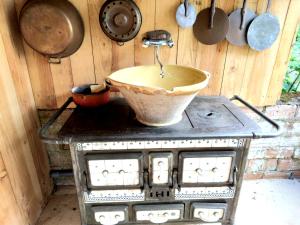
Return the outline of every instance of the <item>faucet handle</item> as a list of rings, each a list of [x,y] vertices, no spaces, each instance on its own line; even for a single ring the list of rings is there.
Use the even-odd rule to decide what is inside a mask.
[[[152,40],[171,40],[171,35],[168,31],[164,30],[153,30],[155,31],[150,31],[146,33],[146,38]]]

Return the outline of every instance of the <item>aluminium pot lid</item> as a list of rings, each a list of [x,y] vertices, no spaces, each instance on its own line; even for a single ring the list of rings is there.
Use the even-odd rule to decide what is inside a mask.
[[[247,44],[247,30],[249,26],[253,20],[256,16],[255,12],[249,9],[245,9],[244,23],[245,24],[241,25],[242,21],[242,9],[238,9],[234,11],[229,15],[229,29],[226,38],[231,44],[238,46],[243,46]]]
[[[134,38],[138,33],[140,29],[142,22],[142,16],[140,11],[137,5],[131,0],[107,0],[103,5],[100,12],[99,19],[101,27],[105,34],[111,39],[118,42],[126,42]]]
[[[271,47],[272,45],[276,40],[280,32],[280,24],[278,18],[269,13],[264,13],[254,19],[252,23],[250,25],[247,34],[247,39],[248,43],[251,48],[252,49],[258,51],[262,51]]]

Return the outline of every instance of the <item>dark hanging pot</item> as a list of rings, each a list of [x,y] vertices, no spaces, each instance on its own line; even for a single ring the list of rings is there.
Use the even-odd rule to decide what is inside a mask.
[[[142,22],[142,16],[140,11],[136,3],[132,0],[107,0],[101,8],[99,18],[100,24],[103,31],[109,38],[117,42],[121,45],[128,41],[133,39],[138,33],[140,29]]]
[[[76,8],[67,0],[53,0],[49,1],[45,0],[29,0],[23,7],[20,13],[19,20],[20,29],[23,37],[27,44],[33,49],[50,58],[49,62],[60,62],[60,58],[66,57],[71,55],[78,50],[82,43],[84,36],[84,27],[82,19]]]

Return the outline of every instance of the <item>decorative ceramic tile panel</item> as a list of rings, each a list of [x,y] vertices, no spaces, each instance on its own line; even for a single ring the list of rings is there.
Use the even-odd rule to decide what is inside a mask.
[[[145,197],[145,193],[143,191],[142,193],[140,189],[133,189],[129,190],[100,190],[88,192],[84,192],[84,199],[85,203],[94,203],[113,202],[125,202],[144,201]]]
[[[230,187],[226,186],[221,186],[223,187],[199,187],[183,188],[179,189],[181,190],[176,189],[175,192],[175,198],[176,200],[193,199],[229,199],[234,197],[235,192],[235,188]]]
[[[76,150],[90,151],[113,150],[139,149],[155,149],[160,148],[164,149],[173,148],[195,148],[226,147],[236,147],[244,145],[244,139],[238,140],[240,139],[195,139],[191,140],[187,139],[185,140],[169,140],[147,141],[131,141],[109,142],[99,142],[83,143],[79,143],[75,144],[76,146]]]

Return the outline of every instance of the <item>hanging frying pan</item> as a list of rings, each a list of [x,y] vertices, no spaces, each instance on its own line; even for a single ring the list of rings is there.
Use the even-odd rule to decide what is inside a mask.
[[[23,37],[27,44],[35,50],[49,57],[49,61],[50,63],[52,58],[57,59],[59,64],[61,58],[66,57],[74,53],[81,46],[84,35],[84,27],[82,19],[76,8],[67,0],[53,0],[49,1],[41,0],[29,0],[23,7],[20,13],[19,20],[20,29]]]
[[[99,18],[100,24],[103,31],[109,38],[119,43],[123,43],[133,39],[138,33],[140,29],[142,22],[142,16],[140,11],[138,7],[133,0],[107,0],[101,8]]]
[[[244,0],[242,9],[237,9],[230,14],[229,19],[229,29],[226,38],[231,44],[239,46],[243,46],[247,44],[247,29],[249,25],[253,20],[256,16],[256,14],[251,10],[247,9],[247,1],[249,0]]]
[[[280,24],[278,18],[274,16],[270,13],[269,12],[271,4],[271,0],[268,0],[268,2],[266,12],[260,15],[253,20],[248,29],[247,35],[247,39],[249,46],[253,49],[257,51],[261,51],[266,49],[270,47],[276,40],[279,34],[280,30]]]
[[[196,17],[197,15],[195,7],[191,4],[190,4],[188,0],[185,0],[184,3],[180,4],[176,12],[176,20],[179,26],[183,28],[185,28],[192,27],[196,20]]]
[[[229,23],[228,17],[225,12],[221,9],[220,8],[216,8],[215,5],[216,0],[212,0],[211,7],[203,10],[197,15],[197,18],[195,23],[193,27],[194,34],[197,39],[204,44],[211,45],[215,44],[221,41],[225,38],[228,31]]]

